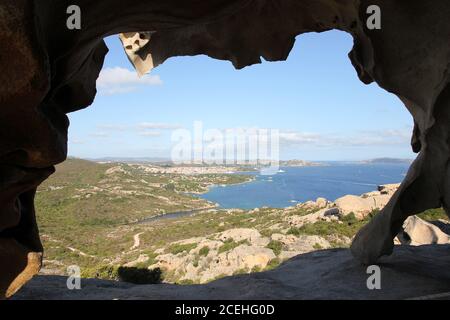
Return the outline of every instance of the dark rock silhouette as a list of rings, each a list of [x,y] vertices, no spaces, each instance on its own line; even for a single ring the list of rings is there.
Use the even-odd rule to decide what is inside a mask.
[[[209,299],[222,300],[231,299],[235,300],[256,299],[406,299],[450,299],[450,272],[448,268],[450,261],[450,245],[433,245],[420,247],[406,246],[397,246],[393,255],[380,259],[380,289],[369,290],[367,282],[372,273],[367,273],[367,268],[354,259],[348,250],[338,249],[318,251],[296,256],[273,270],[266,272],[227,277],[204,285],[175,285],[171,284],[137,285],[124,282],[90,279],[81,279],[81,290],[67,290],[66,283],[67,278],[59,276],[38,276],[28,283],[14,298],[19,299],[158,299],[166,300],[177,299]]]
[[[414,118],[415,126],[411,142],[413,150],[420,153],[400,188],[382,212],[356,236],[351,252],[363,263],[372,263],[393,251],[393,240],[407,217],[430,208],[449,207],[450,89],[449,80],[450,66],[450,3],[446,0],[426,0],[420,1],[398,0],[210,0],[206,1],[84,0],[1,0],[0,5],[0,64],[0,257],[0,297],[11,296],[39,270],[42,251],[35,219],[33,200],[36,186],[54,171],[53,166],[63,161],[67,155],[68,113],[85,108],[91,104],[96,94],[96,81],[108,49],[102,39],[106,36],[121,33],[124,43],[138,31],[144,35],[126,52],[139,72],[144,72],[173,56],[204,54],[217,59],[230,60],[237,69],[262,61],[260,57],[270,61],[286,59],[298,34],[336,29],[350,33],[354,39],[354,47],[349,56],[362,82],[367,84],[374,82],[401,99]],[[82,30],[69,30],[66,26],[68,5],[79,5],[82,13]],[[369,30],[366,25],[368,5],[378,5],[382,12],[382,30]]]

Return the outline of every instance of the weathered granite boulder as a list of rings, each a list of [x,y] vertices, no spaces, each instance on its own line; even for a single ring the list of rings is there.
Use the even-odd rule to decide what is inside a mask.
[[[398,237],[401,243],[415,246],[433,244],[450,244],[450,235],[445,233],[439,228],[433,224],[425,221],[416,216],[408,217],[403,226],[403,230]]]
[[[378,192],[380,192],[382,194],[393,195],[397,190],[400,186],[400,184],[385,184],[387,185],[382,185],[378,186]]]
[[[317,198],[315,202],[316,206],[320,209],[327,207],[329,205],[329,201],[327,199],[320,197],[318,198]]]
[[[384,208],[400,185],[398,184],[391,184],[389,185],[383,185],[378,187],[378,191],[369,192],[360,196],[351,195],[347,195],[336,200],[335,203],[341,214],[345,216],[353,212],[358,219],[364,219],[368,214],[377,209],[380,210]]]
[[[359,196],[347,195],[336,200],[335,203],[338,208],[343,215],[347,215],[353,212],[357,218],[362,219],[371,212],[376,209],[382,209],[390,200],[391,196],[387,195],[382,195],[372,196],[364,198]]]
[[[331,244],[325,239],[319,236],[301,235],[293,241],[286,241],[286,238],[279,240],[285,244],[284,250],[280,253],[279,258],[283,261],[289,259],[298,255],[319,250],[331,248]]]
[[[271,239],[262,236],[256,229],[240,228],[226,230],[226,231],[211,235],[207,237],[200,237],[187,239],[169,244],[168,248],[174,245],[180,245],[193,244],[193,248],[188,251],[171,253],[163,249],[157,250],[158,255],[155,259],[155,263],[148,268],[152,269],[158,267],[175,275],[180,275],[180,280],[188,280],[201,283],[205,283],[215,279],[220,276],[231,275],[237,272],[249,272],[253,269],[264,269],[272,259],[277,258],[272,250],[267,247]],[[301,253],[297,251],[296,254]]]
[[[246,240],[250,243],[261,246],[265,246],[269,243],[268,239],[262,237],[260,233],[257,230],[248,228],[233,228],[235,229],[230,229],[223,232],[218,235],[217,238],[222,241],[226,241],[230,239],[234,241],[239,242]]]
[[[169,284],[147,285],[135,285],[127,283],[90,279],[81,279],[82,290],[67,290],[66,277],[48,276],[36,276],[13,299],[126,299],[157,299],[161,300],[182,299],[210,299],[221,300],[230,299],[234,300],[257,299],[414,299],[450,299],[450,245],[433,245],[431,246],[396,246],[392,256],[382,258],[379,264],[381,272],[381,290],[369,290],[367,286],[368,277],[367,268],[353,258],[348,250],[338,249],[318,251],[296,256],[275,269],[267,272],[227,277],[204,285],[173,285]]]
[[[339,209],[335,208],[324,208],[312,213],[305,215],[299,215],[289,216],[285,219],[291,226],[296,227],[301,227],[306,224],[310,224],[315,223],[319,221],[326,221],[324,222],[337,221],[342,213],[340,213]]]

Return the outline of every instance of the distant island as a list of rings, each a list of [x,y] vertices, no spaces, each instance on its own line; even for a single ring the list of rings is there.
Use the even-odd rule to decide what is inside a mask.
[[[374,158],[376,159],[365,160],[360,162],[367,164],[410,164],[414,161],[412,159],[408,159],[392,158]]]
[[[172,163],[170,159],[161,157],[103,157],[101,158],[89,158],[85,159],[87,160],[99,163],[127,163],[131,164],[138,163],[150,163],[163,165]],[[74,159],[78,158],[76,157],[70,157],[68,158]]]
[[[203,163],[187,163],[179,164],[175,163],[169,159],[165,158],[139,157],[103,157],[105,158],[87,159],[97,163],[116,163],[139,164],[152,164],[165,167],[218,167],[216,166],[234,168],[239,167],[243,169],[249,167],[252,169],[263,167],[271,163],[269,160],[258,160],[257,164],[253,162],[249,162],[236,164],[229,164],[224,160],[224,164],[218,163],[220,164],[209,163],[206,161]],[[295,159],[279,161],[279,166],[288,167],[324,166],[327,164],[323,162],[317,162]],[[77,159],[74,157],[68,157],[71,159]]]
[[[280,166],[287,167],[297,167],[316,166],[326,166],[327,164],[319,162],[313,162],[302,160],[283,160],[285,161],[280,161]]]
[[[216,166],[232,168],[240,167],[241,169],[248,168],[254,169],[257,168],[264,167],[266,163],[270,164],[270,161],[264,160],[259,160],[257,164],[251,162],[235,164],[230,164],[226,163],[220,164],[209,163],[206,161],[203,163],[189,163],[177,164],[167,158],[147,157],[105,157],[103,158],[88,159],[88,160],[99,163],[116,163],[139,164],[152,164],[165,167],[218,167]],[[325,166],[329,165],[329,161],[309,161],[297,159],[292,159],[288,160],[279,160],[279,166],[286,167],[300,167],[321,166]],[[357,163],[368,164],[411,164],[414,159],[394,158],[384,157],[382,158],[377,158],[358,161],[353,161]],[[74,157],[69,157],[69,159],[77,159]],[[335,161],[338,162],[349,162],[347,161]]]

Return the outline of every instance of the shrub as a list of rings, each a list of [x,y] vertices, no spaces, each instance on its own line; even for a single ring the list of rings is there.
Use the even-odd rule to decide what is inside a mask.
[[[223,273],[221,274],[220,274],[210,281],[210,282],[218,280],[228,276],[228,275]]]
[[[193,285],[194,283],[194,281],[190,279],[182,279],[184,280],[179,280],[181,281],[177,282],[177,284],[182,285]]]
[[[267,228],[267,229],[260,230],[260,234],[264,237],[270,237],[275,233],[281,233],[281,231],[279,230],[275,230]]]
[[[207,256],[209,254],[210,248],[207,246],[202,247],[199,251],[199,255],[202,256]]]
[[[239,269],[233,272],[233,275],[238,275],[250,273],[248,272],[250,271],[246,268],[242,268],[240,269]]]
[[[237,242],[236,243],[233,239],[229,238],[230,239],[227,239],[221,247],[219,247],[218,254],[229,251],[241,245],[242,244],[248,244],[248,240],[244,240]]]
[[[253,273],[261,272],[261,267],[259,266],[254,266],[251,271]]]
[[[320,250],[324,248],[318,243],[315,243],[313,246],[313,248],[316,250]]]
[[[274,254],[278,256],[281,252],[283,247],[283,243],[279,241],[273,240],[272,239],[266,247],[270,249],[274,252]]]
[[[427,221],[435,221],[441,219],[445,220],[449,220],[449,218],[445,212],[444,209],[441,208],[437,209],[431,209],[424,212],[417,216]]]
[[[184,252],[188,252],[197,247],[197,245],[196,243],[193,243],[189,244],[175,244],[171,245],[168,249],[169,252],[176,255],[176,254]]]
[[[351,213],[347,215],[342,217],[340,220],[344,223],[348,223],[346,224],[351,225],[359,222],[359,221],[356,217],[354,213]]]
[[[153,252],[147,252],[149,253],[144,253],[148,256],[148,260],[147,261],[138,263],[134,265],[135,267],[140,268],[147,268],[152,265],[158,262],[156,258],[159,255]]]
[[[375,210],[369,214],[366,218],[362,220],[358,220],[353,213],[350,214],[341,218],[340,223],[335,221],[330,222],[320,221],[313,223],[309,223],[302,226],[298,228],[294,227],[290,228],[287,233],[293,235],[297,236],[304,235],[318,235],[323,237],[333,235],[341,235],[346,236],[351,238],[355,235],[357,231],[361,229],[378,211]]]
[[[291,235],[298,236],[300,235],[300,231],[299,228],[293,227],[292,227],[287,231],[287,235]]]
[[[266,270],[271,270],[279,266],[281,263],[280,259],[276,258],[275,258],[271,260],[270,260],[265,269]]]
[[[168,191],[170,191],[174,192],[175,190],[175,184],[173,183],[169,183],[165,185],[165,189]]]
[[[89,268],[83,268],[81,275],[82,278],[93,278],[109,280],[117,280],[119,279],[118,272],[118,266],[108,265],[99,265],[101,266],[97,266]]]
[[[199,259],[200,257],[196,255],[192,263],[195,268],[197,268],[199,265]]]

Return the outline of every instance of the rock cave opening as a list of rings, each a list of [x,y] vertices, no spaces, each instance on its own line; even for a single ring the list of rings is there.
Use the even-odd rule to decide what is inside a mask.
[[[173,132],[180,129],[194,131],[193,123],[201,121],[204,132],[211,129],[223,131],[227,128],[275,128],[280,131],[280,160],[304,159],[306,169],[316,169],[315,164],[326,166],[346,170],[335,174],[310,171],[290,183],[291,175],[257,188],[244,188],[238,183],[234,189],[227,186],[199,197],[208,213],[206,221],[215,209],[217,217],[228,210],[246,210],[244,215],[264,207],[278,208],[281,216],[308,201],[325,198],[327,210],[323,211],[323,216],[338,208],[334,201],[350,194],[362,203],[360,208],[350,207],[346,199],[336,201],[346,213],[351,211],[363,220],[374,210],[380,210],[391,197],[379,194],[359,199],[360,195],[375,191],[380,184],[401,183],[409,168],[409,161],[397,163],[386,159],[380,164],[369,160],[387,157],[405,159],[414,157],[409,145],[413,125],[411,117],[397,97],[380,89],[376,84],[366,85],[360,82],[347,56],[353,46],[353,38],[345,32],[329,31],[298,36],[288,59],[282,62],[264,62],[236,71],[229,62],[214,60],[204,56],[172,58],[140,79],[132,69],[117,35],[105,39],[110,51],[97,81],[98,94],[89,108],[68,114],[70,120],[68,149],[69,161],[56,167],[56,173],[39,188],[36,198],[38,224],[46,253],[41,273],[63,275],[69,265],[76,264],[82,268],[84,277],[110,277],[104,270],[115,264],[130,266],[162,266],[163,254],[155,255],[155,251],[167,250],[190,235],[199,237],[208,236],[202,228],[210,228],[209,234],[227,231],[205,223],[198,233],[179,234],[154,247],[162,239],[146,234],[153,231],[153,225],[136,227],[136,221],[151,221],[194,214],[200,217],[196,200],[182,198],[172,194],[165,175],[171,180],[175,192],[195,192],[186,188],[185,183],[199,183],[195,177],[187,175],[179,181],[168,172],[157,172],[170,164]],[[220,271],[220,266],[208,267],[180,280],[187,282],[201,279],[202,283],[244,269],[237,264],[233,270]],[[246,163],[227,162],[224,150],[222,159],[202,159],[202,164],[230,167]],[[328,242],[313,238],[310,250],[331,248]],[[142,197],[154,197],[171,205],[142,200]],[[171,221],[161,225],[161,234],[173,227]],[[285,248],[284,258],[302,253]],[[200,165],[188,157],[180,166]],[[250,241],[251,251],[262,249],[258,239],[256,245]],[[267,230],[256,224],[250,224],[258,233]],[[249,268],[263,270],[269,263],[269,259],[260,266]],[[277,201],[268,202],[275,191],[279,193]],[[183,263],[189,265],[197,254],[193,249],[193,256]],[[84,232],[95,233],[95,238],[81,236]],[[167,282],[181,281],[174,276],[168,276]],[[257,182],[261,184],[270,180],[258,176]],[[273,225],[284,221],[280,217],[271,221]],[[65,228],[60,226],[63,215],[67,220]],[[293,191],[295,183],[302,184],[300,189]],[[187,273],[174,267],[170,272]],[[340,244],[348,247],[350,238]],[[206,258],[194,262],[199,266]],[[85,171],[89,172],[89,178],[82,175]],[[182,223],[192,223],[186,217]],[[163,190],[156,190],[149,182]],[[117,232],[120,236],[110,237]]]
[[[40,270],[43,250],[37,225],[34,205],[36,189],[67,156],[67,113],[85,108],[92,103],[96,93],[95,86],[107,50],[102,37],[125,31],[121,40],[140,38],[138,51],[131,44],[124,44],[130,58],[138,72],[142,74],[173,56],[205,54],[213,58],[231,61],[237,69],[260,62],[261,57],[268,61],[286,60],[297,35],[315,31],[320,32],[336,29],[348,32],[355,39],[350,58],[360,80],[366,84],[375,83],[401,100],[414,119],[411,143],[413,151],[419,154],[401,185],[383,209],[358,232],[351,245],[351,254],[363,264],[375,263],[393,251],[395,238],[408,217],[431,209],[448,208],[448,104],[450,100],[448,58],[450,54],[448,44],[450,29],[447,19],[450,9],[445,0],[426,1],[412,4],[407,1],[371,1],[383,10],[383,27],[376,30],[366,27],[368,1],[289,1],[273,3],[269,1],[224,2],[220,0],[192,6],[188,3],[178,6],[169,3],[150,3],[136,0],[126,5],[119,1],[91,4],[83,0],[77,1],[85,11],[86,28],[74,31],[66,28],[66,1],[55,0],[37,5],[31,1],[7,1],[0,8],[4,18],[0,40],[14,44],[1,52],[5,59],[0,100],[3,105],[0,130],[1,220],[0,258],[11,263],[1,265],[0,289],[2,297],[10,297]],[[417,259],[423,262],[432,260],[435,267],[445,263],[446,248],[432,247],[418,249],[402,248],[394,259],[401,267]],[[94,170],[74,166],[72,174],[87,173],[87,180],[97,176]],[[79,258],[88,259],[95,255],[69,247],[69,251]],[[189,248],[189,242],[171,248],[175,252]],[[133,234],[133,247],[140,243],[140,235]],[[98,225],[112,222],[102,219],[91,222]],[[65,219],[59,212],[46,208],[58,218]],[[90,229],[92,242],[97,241],[95,230]],[[134,33],[139,30],[155,30],[150,33]],[[149,82],[158,83],[158,78],[150,78]],[[98,202],[99,209],[106,209],[102,202]],[[111,239],[119,235],[110,232]],[[104,147],[101,142],[93,148]],[[121,169],[110,168],[114,173]],[[420,20],[415,18],[420,11]],[[224,243],[228,247],[236,244]]]

